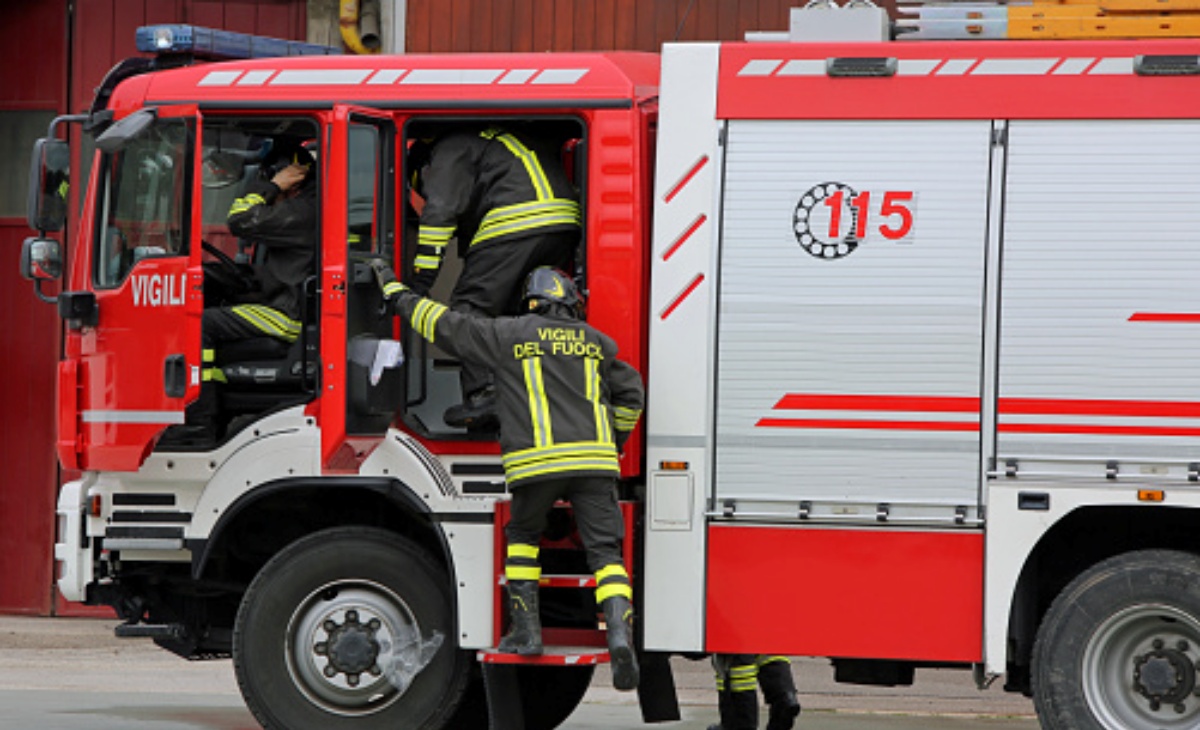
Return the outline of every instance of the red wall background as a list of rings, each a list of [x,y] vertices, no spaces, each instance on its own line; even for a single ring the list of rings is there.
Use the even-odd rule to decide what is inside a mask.
[[[54,505],[61,476],[54,451],[54,404],[61,329],[54,307],[36,299],[31,284],[20,277],[17,266],[21,242],[32,233],[22,218],[0,218],[0,612],[33,614],[78,613],[80,609],[62,602],[53,586]],[[306,0],[73,0],[39,0],[35,2],[5,3],[0,12],[0,66],[9,70],[0,86],[0,112],[28,110],[73,113],[86,110],[104,74],[119,60],[136,54],[133,35],[137,26],[156,23],[184,23],[299,40],[306,39]],[[68,225],[67,246],[73,239]],[[24,171],[27,161],[17,166]]]

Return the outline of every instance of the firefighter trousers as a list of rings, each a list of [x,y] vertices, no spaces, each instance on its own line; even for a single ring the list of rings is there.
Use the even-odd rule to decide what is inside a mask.
[[[522,238],[494,243],[477,250],[468,250],[463,268],[450,297],[450,308],[456,311],[492,318],[516,314],[523,292],[524,280],[528,273],[538,266],[569,267],[579,236],[574,231],[531,235]],[[492,379],[490,368],[480,363],[463,362],[460,371],[460,384],[464,398],[488,385]]]
[[[577,477],[566,476],[520,485],[514,489],[511,506],[511,519],[505,531],[509,545],[537,545],[546,527],[549,513],[558,499],[571,502],[577,527],[583,542],[589,567],[595,573],[609,566],[623,564],[621,551],[624,534],[624,524],[617,498],[615,479],[608,477]]]
[[[262,305],[243,304],[230,307],[212,307],[204,309],[202,319],[202,382],[199,397],[187,410],[187,423],[213,429],[217,413],[217,394],[214,385],[224,377],[219,369],[213,366],[216,350],[226,343],[267,336],[289,343],[298,339],[301,323],[292,319],[279,310]]]

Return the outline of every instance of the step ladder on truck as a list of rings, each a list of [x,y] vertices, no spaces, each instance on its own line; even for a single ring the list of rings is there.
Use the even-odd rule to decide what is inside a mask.
[[[408,145],[446,131],[510,124],[555,143],[579,193],[584,234],[571,273],[588,297],[588,321],[610,335],[647,382],[647,410],[620,457],[625,566],[633,579],[642,713],[647,722],[679,717],[668,661],[672,655],[753,654],[831,657],[837,681],[897,686],[929,666],[971,669],[982,689],[1003,675],[1005,690],[1031,695],[1048,730],[1182,730],[1200,725],[1200,384],[1195,230],[1200,230],[1200,52],[1191,5],[1098,3],[920,4],[893,23],[880,8],[857,2],[792,8],[788,31],[755,33],[747,42],[667,44],[662,53],[458,54],[352,57],[283,46],[260,58],[209,59],[236,39],[180,25],[147,30],[156,55],[115,68],[88,113],[59,119],[34,149],[29,238],[19,265],[64,319],[56,447],[63,467],[80,473],[59,492],[58,584],[65,597],[118,610],[121,636],[145,636],[185,658],[231,657],[246,703],[264,727],[557,727],[572,713],[607,654],[568,506],[560,504],[542,543],[544,656],[518,659],[495,651],[507,624],[502,569],[510,497],[496,439],[443,424],[442,413],[457,401],[459,363],[387,313],[370,267],[383,258],[406,280],[416,252]],[[269,140],[312,146],[318,190],[317,267],[304,285],[297,338],[205,353],[201,316],[261,254],[230,231],[225,216],[266,164]],[[216,384],[220,421],[215,444],[169,440],[206,384]],[[82,133],[97,137],[89,181],[66,181]],[[432,298],[448,301],[450,281],[438,281]]]

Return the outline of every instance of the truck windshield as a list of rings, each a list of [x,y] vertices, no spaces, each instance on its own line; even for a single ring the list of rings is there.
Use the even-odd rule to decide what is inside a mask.
[[[112,288],[121,284],[138,261],[147,258],[186,255],[188,245],[186,219],[191,187],[190,142],[194,137],[192,120],[168,119],[158,121],[120,150],[106,157],[98,189],[97,227],[93,260],[95,285],[99,288]]]

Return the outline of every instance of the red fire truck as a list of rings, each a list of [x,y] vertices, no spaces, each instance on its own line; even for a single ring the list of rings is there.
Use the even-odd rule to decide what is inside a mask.
[[[613,336],[647,380],[647,415],[622,456],[622,492],[645,678],[641,697],[648,720],[672,717],[668,657],[673,654],[762,653],[831,657],[838,681],[904,686],[920,667],[955,666],[1033,697],[1044,727],[1068,730],[1194,728],[1200,721],[1200,301],[1200,40],[819,40],[666,45],[661,55],[633,53],[274,57],[179,66],[146,60],[118,68],[91,113],[58,121],[36,149],[23,271],[55,300],[68,328],[58,385],[58,457],[82,476],[63,485],[58,505],[60,587],[66,598],[115,607],[125,636],[147,636],[185,657],[231,656],[247,703],[266,727],[467,727],[479,722],[480,665],[489,666],[504,621],[500,582],[507,495],[494,439],[444,426],[439,416],[457,395],[457,363],[385,315],[367,264],[382,255],[407,276],[414,247],[404,151],[411,141],[463,123],[513,125],[558,142],[583,206],[584,237],[574,273],[589,295],[588,320]],[[311,145],[319,168],[319,247],[295,344],[254,343],[217,359],[224,439],[213,448],[166,444],[201,388],[201,311],[257,254],[224,224],[231,202],[257,170],[263,139],[282,136]],[[559,510],[543,546],[547,656],[517,670],[527,727],[554,727],[576,706],[604,652],[568,510]],[[61,229],[67,152],[57,129],[75,121],[94,136],[95,153],[69,258],[49,232]],[[160,47],[177,51],[179,27],[157,29]],[[444,302],[450,271],[432,292]],[[41,286],[63,276],[55,297]]]

